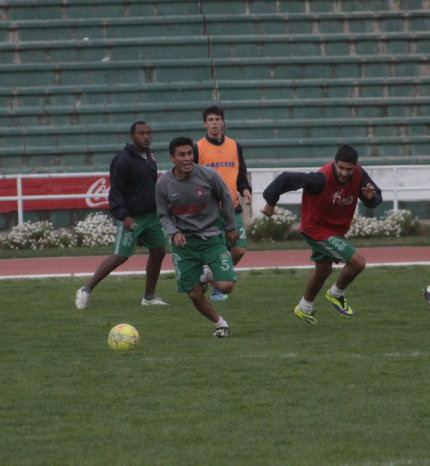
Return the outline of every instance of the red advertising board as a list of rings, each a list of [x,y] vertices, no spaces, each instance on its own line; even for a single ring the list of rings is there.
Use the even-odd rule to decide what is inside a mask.
[[[23,200],[23,211],[40,210],[95,209],[108,209],[107,195],[109,191],[109,176],[82,176],[78,175],[70,177],[59,177],[51,176],[32,178],[22,178],[22,196],[67,195],[90,195],[90,197],[84,198],[60,199],[51,199]],[[0,179],[0,214],[19,210],[17,201],[2,201],[1,197],[17,196],[17,180],[12,178]]]

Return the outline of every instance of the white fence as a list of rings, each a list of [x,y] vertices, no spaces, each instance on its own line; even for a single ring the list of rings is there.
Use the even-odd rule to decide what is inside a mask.
[[[430,165],[394,165],[392,166],[372,166],[364,167],[375,182],[381,188],[384,201],[392,201],[394,210],[398,210],[399,201],[413,201],[430,200]],[[24,201],[29,200],[78,199],[103,199],[108,197],[108,189],[96,192],[89,190],[85,192],[68,194],[61,193],[55,194],[35,194],[29,195],[23,192],[23,180],[27,178],[46,178],[49,184],[49,178],[60,178],[105,177],[109,174],[105,172],[92,172],[92,173],[44,174],[18,175],[8,175],[0,177],[0,188],[2,180],[8,179],[16,180],[16,195],[10,196],[0,196],[0,202],[13,201],[17,203],[18,223],[22,224],[24,220]],[[257,218],[265,204],[262,194],[267,185],[278,175],[284,171],[314,171],[320,168],[290,168],[258,169],[249,169],[253,191],[253,202],[250,215]],[[300,204],[301,191],[296,191],[282,195],[280,201],[284,204]],[[90,208],[91,203],[87,203]]]
[[[11,210],[18,212],[18,224],[22,226],[24,219],[24,201],[42,201],[40,210],[43,210],[43,201],[81,199],[85,200],[84,208],[101,208],[101,204],[107,207],[107,199],[109,191],[106,180],[110,173],[103,172],[92,172],[90,173],[69,173],[33,174],[25,175],[21,174],[15,175],[6,175],[0,177],[0,189],[2,180],[16,180],[16,195],[8,196],[0,196],[0,203],[13,201],[17,203],[16,208]],[[46,180],[46,185],[49,185],[49,180],[56,180],[56,186],[58,186],[58,179],[70,179],[81,179],[84,178],[91,178],[96,181],[89,182],[88,186],[81,188],[81,192],[69,193],[59,192],[55,194],[25,194],[23,186],[23,180],[28,179],[35,179]]]

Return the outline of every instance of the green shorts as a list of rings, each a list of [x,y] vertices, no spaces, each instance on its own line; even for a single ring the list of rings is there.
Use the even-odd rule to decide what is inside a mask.
[[[246,231],[244,226],[243,217],[242,213],[235,213],[235,216],[237,225],[238,239],[234,247],[242,247],[247,248],[247,240]],[[224,227],[225,223],[223,217],[220,215],[217,225],[222,232],[225,238],[225,232]],[[225,239],[229,251],[231,247]]]
[[[136,245],[146,247],[149,249],[161,248],[167,245],[168,242],[166,236],[159,219],[157,212],[151,212],[142,215],[134,216],[133,219],[135,221],[136,225],[132,232],[126,230],[123,226],[122,221],[117,221],[117,230],[114,244],[112,246],[113,252],[119,256],[128,257],[132,256],[135,253]]]
[[[230,253],[228,252],[222,235],[217,236],[204,239],[194,236],[186,238],[187,242],[184,248],[179,248],[172,243],[172,259],[175,271],[178,292],[183,293],[191,291],[199,283],[203,270],[203,265],[208,265],[213,273],[214,281],[230,281],[235,282],[236,278]]]
[[[333,236],[325,240],[317,241],[302,233],[302,235],[307,243],[311,246],[312,250],[311,261],[317,261],[326,260],[332,262],[348,262],[355,252],[356,250],[352,245],[339,236]]]

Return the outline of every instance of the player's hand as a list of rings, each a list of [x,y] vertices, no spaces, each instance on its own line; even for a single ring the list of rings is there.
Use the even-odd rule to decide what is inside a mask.
[[[238,239],[238,233],[236,229],[230,231],[226,231],[226,239],[229,246],[234,247]]]
[[[374,186],[369,183],[367,185],[361,188],[361,192],[363,196],[364,197],[368,200],[372,200],[376,193]]]
[[[182,248],[185,246],[186,242],[186,237],[181,233],[179,232],[174,235],[173,240],[174,243],[176,247]]]
[[[271,206],[267,204],[266,204],[264,208],[259,211],[265,215],[265,216],[270,217],[274,214],[275,206]]]
[[[245,200],[246,205],[251,205],[252,201],[252,196],[251,192],[247,189],[244,189],[243,192],[243,196]]]
[[[123,220],[123,225],[126,230],[131,232],[132,231],[133,231],[136,225],[136,224],[132,217],[128,216],[125,216]]]

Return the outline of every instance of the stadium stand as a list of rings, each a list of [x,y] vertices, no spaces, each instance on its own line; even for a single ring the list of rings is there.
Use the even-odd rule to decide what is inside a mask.
[[[287,0],[97,0],[0,0],[0,174],[58,171],[106,171],[113,154],[127,141],[129,125],[136,119],[147,119],[154,128],[153,148],[159,153],[160,168],[168,168],[167,142],[179,133],[199,138],[202,133],[201,110],[214,102],[225,107],[229,134],[242,143],[249,167],[314,166],[330,157],[342,142],[354,143],[366,164],[405,164],[430,162],[428,150],[430,139],[430,2],[426,0]]]

